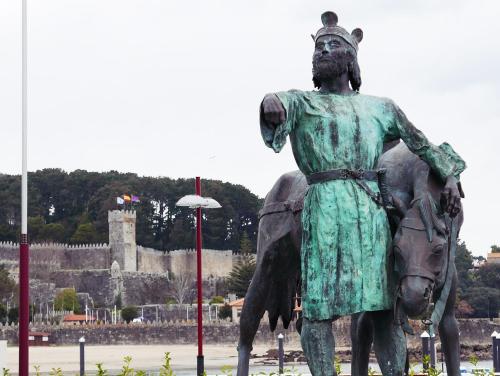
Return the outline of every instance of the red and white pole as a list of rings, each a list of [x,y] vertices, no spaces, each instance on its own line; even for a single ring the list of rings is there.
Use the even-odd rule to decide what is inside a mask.
[[[28,376],[29,372],[29,295],[29,251],[27,221],[27,0],[22,0],[22,170],[21,193],[21,232],[20,243],[19,266],[19,286],[20,290],[19,297],[19,376]]]
[[[203,336],[202,329],[203,325],[202,320],[202,253],[202,241],[201,224],[202,220],[201,211],[201,207],[196,207],[196,238],[197,260],[197,303],[198,311],[197,318],[198,340],[197,372],[197,376],[203,376],[204,370],[203,341]],[[196,195],[201,196],[201,182],[200,177],[196,177],[195,188]]]

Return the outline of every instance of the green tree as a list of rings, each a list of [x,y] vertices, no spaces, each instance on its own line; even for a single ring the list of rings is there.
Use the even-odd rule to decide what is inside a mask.
[[[39,234],[39,240],[47,242],[63,242],[65,239],[65,227],[60,223],[50,223],[44,225]]]
[[[219,318],[222,319],[231,318],[232,316],[232,308],[227,304],[225,304],[221,307],[220,308],[218,314]]]
[[[81,308],[77,296],[75,288],[67,288],[62,290],[56,295],[54,305],[55,310],[63,310],[72,311],[76,313],[81,313]]]
[[[111,171],[101,173],[78,170],[68,173],[60,169],[44,169],[29,173],[28,185],[30,228],[30,238],[32,242],[43,241],[55,241],[83,243],[108,241],[108,227],[107,216],[108,210],[117,209],[116,197],[126,193],[132,193],[141,197],[141,202],[135,206],[137,213],[137,242],[144,246],[164,250],[168,250],[194,247],[194,229],[195,219],[193,210],[186,208],[180,208],[175,205],[179,198],[194,191],[194,179],[172,179],[165,177],[140,177],[133,173],[122,173]],[[256,245],[258,222],[258,213],[263,201],[243,186],[207,179],[202,182],[204,196],[212,197],[221,203],[222,208],[217,210],[207,210],[203,212],[203,233],[205,248],[238,250],[242,239],[246,232],[254,250]],[[0,241],[17,241],[20,223],[20,212],[18,203],[20,199],[20,176],[0,174]],[[86,222],[81,221],[82,216],[86,217]],[[91,223],[95,229],[86,224]]]
[[[254,257],[247,255],[245,255],[233,268],[227,280],[227,285],[228,291],[234,293],[239,297],[243,297],[245,296],[252,278],[255,271],[256,265]]]
[[[491,248],[491,252],[494,253],[500,253],[500,246],[496,245],[492,245]]]
[[[19,318],[19,312],[18,307],[11,307],[8,312],[8,319],[9,323],[17,323]]]
[[[92,223],[83,223],[78,226],[77,229],[69,241],[74,244],[87,244],[96,242],[98,236],[97,235],[95,227]]]
[[[0,304],[0,321],[3,325],[4,324],[7,322],[8,318],[8,313],[7,308],[4,304]]]
[[[492,288],[484,287],[471,287],[464,293],[462,298],[467,301],[474,311],[472,317],[482,318],[493,317],[498,317],[498,312],[500,309],[500,290]]]
[[[120,292],[115,298],[115,303],[113,304],[115,304],[117,309],[121,309],[122,307],[122,297]]]
[[[121,311],[121,315],[122,319],[128,323],[138,316],[138,311],[136,306],[125,306]]]
[[[464,241],[459,241],[456,252],[455,262],[458,278],[460,291],[464,292],[466,290],[472,285],[473,281],[471,277],[470,270],[473,269],[473,258],[472,253],[468,250],[466,245]]]
[[[481,286],[492,288],[500,291],[500,264],[490,264],[486,263],[479,268],[476,273],[476,277],[477,283]]]
[[[28,220],[28,231],[30,235],[30,240],[33,242],[39,242],[40,240],[40,235],[42,232],[45,225],[45,221],[43,217],[41,216],[37,216],[35,217],[29,217]]]
[[[248,254],[254,253],[252,243],[246,231],[244,231],[240,241],[240,246],[239,250],[242,255],[250,255]]]

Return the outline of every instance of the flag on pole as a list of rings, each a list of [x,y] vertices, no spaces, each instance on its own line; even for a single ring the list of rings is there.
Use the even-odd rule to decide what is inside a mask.
[[[116,201],[118,205],[123,205],[125,202],[125,200],[121,197],[116,197]]]
[[[128,195],[124,194],[123,197],[123,198],[126,202],[130,202],[131,201],[131,197]]]
[[[140,201],[138,196],[132,195],[131,196],[131,201],[134,203],[139,203]]]

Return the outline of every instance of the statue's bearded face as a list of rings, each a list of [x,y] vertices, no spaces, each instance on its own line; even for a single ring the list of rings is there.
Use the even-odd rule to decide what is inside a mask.
[[[313,79],[316,87],[320,87],[322,82],[329,80],[333,80],[341,75],[349,72],[350,68],[356,60],[356,56],[353,48],[345,41],[341,38],[335,35],[326,35],[319,38],[316,42],[313,57]]]

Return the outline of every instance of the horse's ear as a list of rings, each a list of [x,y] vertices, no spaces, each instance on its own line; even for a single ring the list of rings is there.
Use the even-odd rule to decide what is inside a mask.
[[[432,242],[434,223],[433,225],[433,220],[431,212],[432,212],[428,198],[425,197],[420,199],[419,198],[418,205],[420,216],[424,224],[426,233],[427,234],[427,238],[429,242]]]

